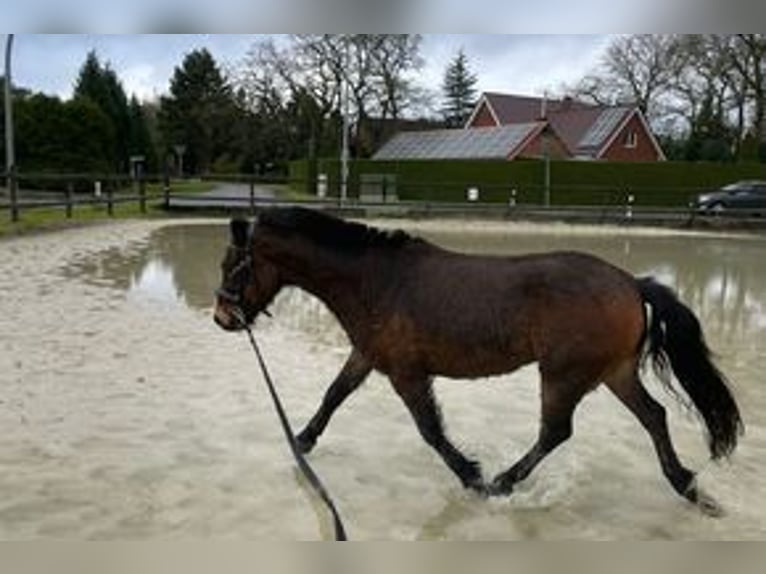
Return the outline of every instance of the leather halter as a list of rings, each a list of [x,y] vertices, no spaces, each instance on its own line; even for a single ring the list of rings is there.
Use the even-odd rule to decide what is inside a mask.
[[[215,295],[222,299],[228,303],[238,307],[243,299],[244,291],[253,278],[252,269],[253,258],[252,254],[254,227],[252,222],[249,226],[246,240],[244,246],[240,246],[232,244],[228,247],[239,254],[244,254],[241,259],[232,269],[227,275],[219,288],[215,290]],[[236,280],[237,292],[229,288],[228,285],[232,284]],[[240,275],[245,275],[242,279],[238,279]]]
[[[238,306],[242,300],[244,290],[250,281],[252,273],[252,255],[249,249],[235,246],[229,247],[241,251],[245,251],[245,255],[240,261],[227,275],[221,287],[215,290],[215,294],[220,298],[233,305]],[[247,277],[243,280],[237,280],[238,291],[236,292],[225,286],[234,282],[239,276],[247,273]]]

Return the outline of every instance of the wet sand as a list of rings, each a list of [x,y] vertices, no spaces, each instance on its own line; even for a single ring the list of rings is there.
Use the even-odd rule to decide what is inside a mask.
[[[251,539],[330,539],[331,523],[294,468],[245,337],[221,332],[211,321],[208,284],[217,280],[217,254],[227,238],[224,223],[184,222],[127,222],[0,241],[0,538],[133,539],[218,538]],[[337,501],[353,539],[657,539],[763,538],[766,534],[765,472],[766,442],[763,381],[766,283],[761,273],[747,278],[732,271],[728,285],[750,281],[742,300],[717,305],[705,287],[683,293],[697,303],[711,343],[733,381],[749,428],[731,464],[709,465],[699,423],[650,381],[651,390],[668,407],[672,437],[684,463],[702,471],[699,481],[728,511],[724,519],[709,519],[674,495],[661,475],[648,435],[606,390],[593,392],[577,410],[574,438],[544,464],[508,499],[483,500],[466,492],[419,437],[407,413],[383,377],[376,375],[338,411],[310,460]],[[489,478],[520,456],[537,436],[537,372],[528,367],[514,375],[473,382],[437,380],[436,387],[451,438],[482,463]],[[319,302],[293,290],[275,302],[275,320],[259,322],[256,334],[297,429],[310,417],[348,352],[343,335]],[[593,231],[616,263],[625,257],[624,231]],[[492,235],[485,225],[465,224],[459,235],[479,235],[482,242],[514,243],[505,227]],[[449,245],[456,223],[427,223],[422,230]],[[668,244],[685,255],[703,243],[698,238],[667,235]],[[759,240],[735,239],[732,253],[764,252]],[[169,272],[167,259],[152,257],[174,249],[188,255]],[[674,280],[673,270],[631,259],[633,265],[649,267],[665,279]],[[204,244],[195,243],[195,224],[206,231]],[[720,309],[742,305],[733,316]],[[592,237],[581,230],[572,237]]]

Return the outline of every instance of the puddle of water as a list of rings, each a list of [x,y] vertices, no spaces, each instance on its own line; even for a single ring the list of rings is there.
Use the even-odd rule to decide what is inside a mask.
[[[517,254],[555,250],[579,250],[596,254],[637,275],[653,275],[676,290],[682,299],[699,314],[710,338],[727,340],[733,344],[763,330],[766,325],[766,267],[761,264],[766,248],[766,242],[760,239],[695,235],[641,234],[632,236],[619,229],[611,236],[601,231],[572,233],[553,225],[549,234],[541,231],[517,232],[496,226],[482,230],[453,223],[440,230],[417,230],[413,232],[447,248],[474,253]],[[209,309],[213,303],[212,293],[219,283],[219,264],[228,238],[226,225],[176,225],[156,230],[147,241],[132,245],[126,250],[111,249],[75,262],[65,269],[65,274],[95,284],[116,287],[135,299],[177,304],[196,309]],[[293,326],[316,327],[317,333],[334,321],[328,314],[323,314],[322,305],[305,294],[287,291],[276,303],[277,308],[284,311]]]
[[[153,232],[147,240],[135,242],[122,249],[110,249],[94,254],[90,254],[72,262],[61,270],[69,278],[76,278],[90,284],[110,287],[126,292],[128,297],[138,300],[186,306],[196,309],[207,309],[213,305],[213,291],[218,287],[220,279],[218,271],[221,257],[228,240],[228,227],[215,225],[180,225],[161,228]]]

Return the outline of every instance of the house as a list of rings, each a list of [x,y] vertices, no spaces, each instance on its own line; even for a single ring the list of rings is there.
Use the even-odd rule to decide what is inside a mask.
[[[498,159],[539,158],[623,161],[663,161],[665,157],[640,110],[631,106],[594,106],[569,98],[558,100],[492,93],[484,93],[463,129],[435,130],[419,132],[400,132],[383,145],[372,158],[378,160],[421,159]]]
[[[664,161],[665,156],[640,109],[634,106],[614,106],[592,105],[568,97],[558,100],[484,92],[464,128],[469,129],[508,125],[544,118],[549,122],[551,128],[565,144],[571,158],[617,161]]]

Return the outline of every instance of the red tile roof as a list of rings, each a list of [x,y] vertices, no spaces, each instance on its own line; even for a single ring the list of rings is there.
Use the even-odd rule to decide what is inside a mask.
[[[543,117],[543,112],[549,115],[563,111],[567,111],[592,108],[595,107],[572,99],[556,100],[533,97],[486,92],[484,95],[490,104],[498,120],[504,124],[508,123],[527,122],[537,120]]]
[[[553,128],[573,155],[596,156],[617,129],[635,109],[623,106],[595,106],[569,98],[558,100],[494,93],[485,93],[481,101],[489,105],[494,116],[502,125],[538,121],[545,115]]]

